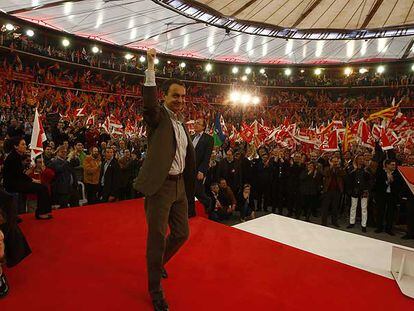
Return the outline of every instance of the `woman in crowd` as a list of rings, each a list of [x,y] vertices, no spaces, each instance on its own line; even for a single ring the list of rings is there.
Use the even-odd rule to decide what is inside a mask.
[[[248,218],[253,219],[255,218],[255,214],[254,210],[255,208],[254,201],[251,195],[251,187],[249,184],[245,184],[241,192],[239,192],[237,199],[237,208],[240,212],[241,220],[243,222]]]
[[[25,140],[20,138],[11,139],[11,151],[7,157],[4,164],[4,170],[3,174],[5,190],[10,193],[36,194],[38,199],[37,202],[37,208],[35,213],[36,219],[43,220],[47,220],[52,218],[51,211],[51,201],[49,192],[47,186],[33,181],[26,173],[23,162],[26,156],[27,149]]]
[[[310,221],[310,217],[313,213],[315,216],[318,205],[318,196],[321,191],[322,181],[322,174],[318,171],[316,162],[307,162],[307,170],[302,171],[299,177],[300,183],[300,191],[302,202],[302,209],[298,214],[298,218],[301,218],[302,210],[307,222]]]

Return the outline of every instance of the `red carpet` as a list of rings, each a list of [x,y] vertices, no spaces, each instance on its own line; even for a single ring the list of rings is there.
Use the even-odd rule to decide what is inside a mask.
[[[217,310],[414,310],[414,301],[402,295],[394,281],[363,271],[213,222],[200,217],[191,220],[191,239],[167,267],[170,278],[163,282],[171,310],[186,311]],[[0,301],[0,311],[25,310],[135,310],[139,311],[152,310],[146,289],[145,246],[146,227],[141,200],[63,210],[54,213],[55,219],[49,222],[34,221],[32,214],[25,217],[22,227],[33,249],[33,254],[16,268],[6,271],[12,288],[9,297]]]

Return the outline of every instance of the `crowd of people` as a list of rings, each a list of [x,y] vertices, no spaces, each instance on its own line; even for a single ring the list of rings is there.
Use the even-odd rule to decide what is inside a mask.
[[[172,76],[202,81],[187,85],[187,104],[184,117],[195,132],[194,145],[199,143],[201,133],[211,138],[215,116],[221,115],[229,130],[227,138],[208,150],[208,162],[203,164],[197,177],[202,188],[197,190],[209,219],[222,222],[236,218],[242,221],[254,218],[259,210],[338,227],[345,218],[347,228],[353,228],[359,219],[364,233],[372,226],[377,233],[385,232],[395,236],[395,225],[408,225],[404,239],[414,239],[413,194],[407,187],[398,169],[401,165],[414,167],[414,150],[408,143],[406,148],[383,151],[378,141],[372,149],[357,144],[327,152],[317,148],[305,149],[298,145],[286,147],[274,141],[259,143],[242,139],[231,139],[231,128],[240,129],[242,125],[257,120],[274,128],[283,126],[287,120],[299,128],[317,128],[334,120],[344,125],[363,118],[367,119],[373,112],[397,102],[406,119],[412,121],[414,92],[408,87],[341,91],[265,89],[261,90],[262,104],[255,106],[235,106],[228,99],[228,88],[202,83],[206,80],[220,83],[233,82],[230,76],[214,74],[203,75],[201,67],[194,71],[181,69],[172,63],[160,69],[166,77]],[[143,73],[137,60],[120,64],[119,57],[94,56],[86,52],[47,47],[21,36],[12,39],[2,31],[0,44],[50,57],[115,70],[111,74],[88,68],[82,69],[45,60],[34,62],[14,52],[3,55],[0,103],[0,260],[4,252],[3,236],[13,236],[20,249],[7,253],[8,265],[15,265],[30,253],[30,248],[16,225],[22,220],[17,215],[34,209],[37,220],[52,220],[53,209],[115,201],[143,197],[132,187],[147,153],[146,131],[142,116],[141,78],[135,81],[122,72]],[[404,75],[385,81],[383,76],[336,80],[326,78],[321,82],[316,78],[264,78],[256,75],[256,83],[266,85],[330,85],[411,84],[412,78]],[[28,147],[32,136],[35,108],[40,114],[46,139],[43,143],[43,154],[34,157]],[[0,269],[0,298],[8,289],[6,280]]]

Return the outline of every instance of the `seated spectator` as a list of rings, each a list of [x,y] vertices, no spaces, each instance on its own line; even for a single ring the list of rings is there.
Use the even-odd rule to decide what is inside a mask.
[[[236,208],[237,203],[234,194],[232,190],[227,184],[226,180],[223,178],[221,178],[219,184],[219,189],[220,187],[219,193],[220,201],[222,205],[224,208],[222,211],[225,219],[229,219],[232,215]]]
[[[69,206],[74,207],[79,206],[78,184],[76,175],[73,168],[66,159],[67,151],[64,146],[59,146],[56,153],[56,157],[51,161],[50,166],[55,172],[55,177],[52,183],[52,192],[54,196],[54,200],[61,208],[65,208]]]
[[[12,150],[5,160],[4,167],[4,185],[6,190],[10,193],[19,193],[30,194],[28,193],[36,194],[37,198],[37,208],[35,214],[36,218],[40,220],[47,220],[52,218],[51,211],[51,200],[47,186],[34,182],[25,172],[23,161],[27,151],[26,146],[26,142],[20,138],[11,139]]]
[[[255,207],[253,198],[251,195],[251,187],[249,184],[245,184],[243,187],[242,191],[238,193],[237,200],[237,208],[240,212],[241,217],[241,221],[244,222],[247,218],[254,219],[255,217],[255,210],[254,212]]]
[[[101,167],[100,180],[100,188],[99,197],[102,202],[112,202],[116,201],[119,197],[120,177],[120,167],[117,161],[114,156],[115,153],[112,147],[107,147],[105,151],[105,158],[104,162]]]
[[[88,204],[94,204],[99,202],[98,198],[99,186],[99,180],[101,168],[101,162],[102,164],[101,157],[99,151],[97,147],[91,147],[91,154],[87,156],[84,161],[84,176],[83,181],[84,181]]]

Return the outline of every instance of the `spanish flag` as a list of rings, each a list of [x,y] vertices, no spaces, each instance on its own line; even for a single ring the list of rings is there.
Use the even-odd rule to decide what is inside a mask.
[[[377,118],[388,119],[392,119],[395,115],[398,109],[399,109],[399,105],[395,106],[393,106],[371,114],[366,121],[369,121]]]

